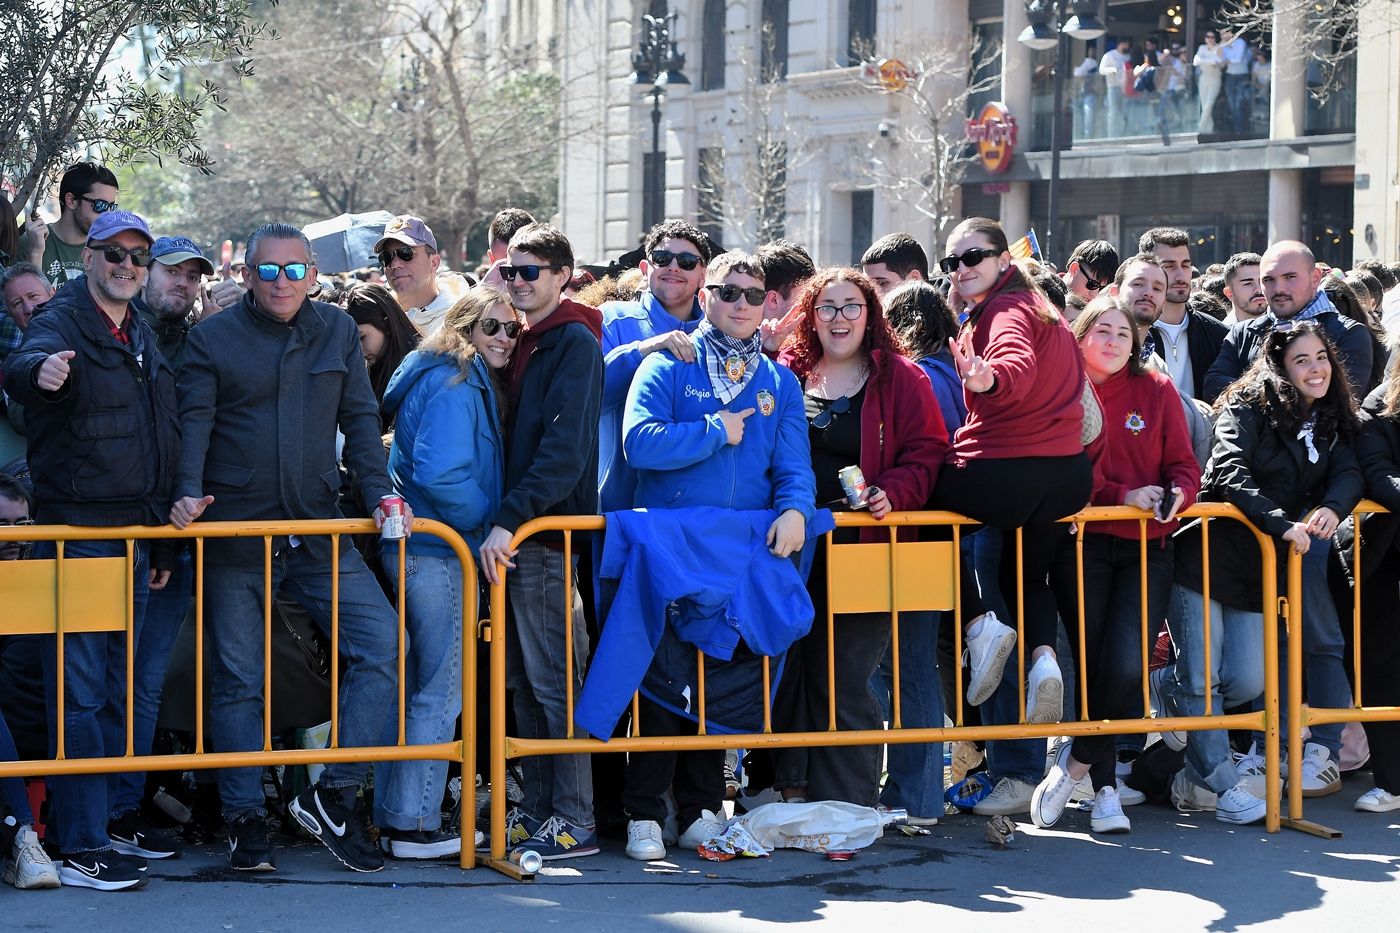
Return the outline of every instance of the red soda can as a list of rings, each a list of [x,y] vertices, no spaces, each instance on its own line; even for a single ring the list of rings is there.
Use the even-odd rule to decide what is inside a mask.
[[[381,497],[379,506],[383,517],[381,528],[381,539],[386,540],[399,540],[406,537],[406,502],[400,495],[392,494]]]

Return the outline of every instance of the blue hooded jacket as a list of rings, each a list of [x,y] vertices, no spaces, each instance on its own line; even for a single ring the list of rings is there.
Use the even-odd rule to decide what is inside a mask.
[[[671,315],[649,291],[644,291],[636,302],[606,302],[601,309],[603,317],[601,345],[604,356],[604,385],[600,424],[599,465],[598,477],[601,512],[632,508],[636,483],[635,472],[622,454],[622,424],[624,406],[631,383],[644,358],[639,347],[642,342],[658,335],[678,330],[689,334],[694,332],[704,317],[697,298],[693,300],[691,320],[682,321]]]
[[[390,379],[382,405],[387,414],[397,411],[394,438],[388,460],[390,479],[418,517],[440,520],[460,533],[476,557],[504,493],[503,437],[494,388],[485,361],[477,354],[464,378],[455,360],[443,354],[417,350],[407,356]],[[408,552],[445,557],[453,552],[439,539],[427,534],[409,537]]]

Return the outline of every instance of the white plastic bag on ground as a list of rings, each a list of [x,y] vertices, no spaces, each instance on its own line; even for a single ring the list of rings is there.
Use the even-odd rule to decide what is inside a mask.
[[[768,849],[793,848],[820,853],[855,850],[867,847],[883,835],[882,818],[876,809],[839,801],[823,801],[803,803],[777,802],[762,805],[735,819],[743,824],[758,843]]]

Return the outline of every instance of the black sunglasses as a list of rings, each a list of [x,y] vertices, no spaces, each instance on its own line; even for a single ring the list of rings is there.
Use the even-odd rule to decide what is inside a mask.
[[[411,262],[415,256],[415,249],[410,246],[404,245],[394,248],[385,250],[378,254],[378,260],[382,268],[387,268],[395,257],[405,263]]]
[[[819,412],[811,422],[811,426],[819,430],[826,430],[833,422],[835,417],[847,414],[850,409],[850,400],[846,395],[832,401],[831,405]]]
[[[999,255],[999,251],[974,247],[967,250],[960,255],[950,255],[940,260],[939,267],[944,274],[951,274],[957,270],[960,264],[968,268],[972,268],[982,263],[985,259]]]
[[[1085,278],[1085,288],[1091,291],[1098,291],[1105,287],[1108,283],[1106,282],[1101,282],[1086,275]]]
[[[703,261],[700,256],[690,253],[676,253],[665,250],[655,250],[649,254],[648,259],[654,265],[660,268],[668,267],[674,260],[683,271],[692,271]]]
[[[518,321],[503,322],[493,318],[483,318],[477,323],[481,330],[488,337],[493,336],[503,328],[508,339],[517,339],[522,329],[522,324]]]
[[[559,272],[564,266],[557,264],[541,265],[530,264],[516,266],[508,265],[502,266],[499,271],[506,281],[514,281],[517,275],[521,276],[526,282],[534,282],[538,279],[542,270],[548,270],[552,272]]]
[[[118,202],[99,198],[92,198],[81,194],[78,198],[91,204],[95,213],[101,214],[117,208]]]
[[[725,284],[712,284],[705,287],[713,296],[726,303],[736,302],[742,295],[749,305],[754,306],[762,305],[766,299],[767,291],[761,288],[755,287],[744,288],[731,283]]]
[[[113,245],[94,246],[93,249],[100,251],[106,261],[113,265],[120,265],[129,256],[136,267],[144,268],[149,266],[153,260],[152,254],[148,248],[129,248]]]

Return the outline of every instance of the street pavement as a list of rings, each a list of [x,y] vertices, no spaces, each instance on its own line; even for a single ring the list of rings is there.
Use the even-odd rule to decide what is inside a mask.
[[[799,930],[811,925],[879,933],[881,928],[994,931],[1005,930],[1183,931],[1306,930],[1318,933],[1400,930],[1400,814],[1361,814],[1350,810],[1354,799],[1371,785],[1365,777],[1351,777],[1337,796],[1307,801],[1307,817],[1345,832],[1341,839],[1326,840],[1287,829],[1270,836],[1259,827],[1229,828],[1206,813],[1181,813],[1154,805],[1129,808],[1134,830],[1126,835],[1092,837],[1087,812],[1068,811],[1055,828],[1041,831],[1021,820],[1013,843],[1001,849],[984,840],[985,819],[962,815],[947,818],[927,836],[910,838],[894,830],[849,862],[831,862],[816,854],[780,849],[771,858],[713,863],[674,849],[665,862],[639,863],[624,857],[621,842],[605,841],[602,855],[550,865],[533,883],[516,882],[484,866],[465,873],[450,864],[389,862],[382,872],[366,875],[344,870],[315,842],[281,838],[278,873],[246,876],[229,871],[222,849],[216,845],[188,851],[178,860],[151,863],[149,887],[139,892],[108,894],[69,888],[48,892],[0,891],[0,931],[283,931],[558,930],[658,931]]]

